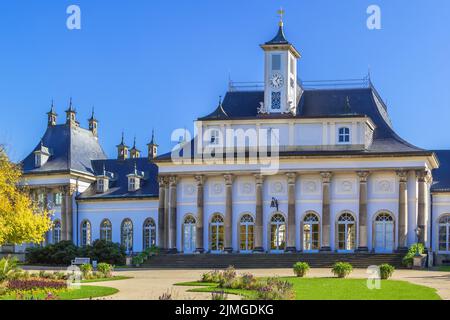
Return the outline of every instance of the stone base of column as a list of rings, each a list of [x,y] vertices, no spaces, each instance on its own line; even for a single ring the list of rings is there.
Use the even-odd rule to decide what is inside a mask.
[[[287,247],[285,251],[285,252],[290,253],[295,253],[297,251],[295,247]]]
[[[368,247],[358,247],[355,251],[355,252],[360,253],[367,253],[369,252]]]
[[[255,253],[264,253],[264,248],[262,247],[255,247],[253,251]]]
[[[227,253],[232,253],[233,252],[233,248],[229,247],[225,248],[224,247],[224,252]]]
[[[199,253],[200,254],[205,252],[205,249],[203,248],[196,248],[195,253]]]
[[[172,249],[167,249],[167,252],[165,253],[170,254],[174,254],[178,253],[178,250],[175,248],[170,248]]]
[[[329,246],[325,247],[321,247],[319,251],[322,252],[331,252],[331,247],[327,247]]]

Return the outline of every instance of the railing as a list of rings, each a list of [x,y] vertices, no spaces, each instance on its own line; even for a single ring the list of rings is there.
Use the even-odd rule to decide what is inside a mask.
[[[357,88],[367,88],[371,86],[370,76],[367,76],[361,79],[354,79],[332,80],[305,80],[297,79],[299,86],[303,89],[313,90],[316,89],[334,89]],[[228,87],[229,91],[260,91],[264,90],[264,82],[245,82],[231,81],[230,79]]]

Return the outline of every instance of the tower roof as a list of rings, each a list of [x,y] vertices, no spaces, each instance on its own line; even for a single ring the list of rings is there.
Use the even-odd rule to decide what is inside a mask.
[[[74,107],[73,108],[72,97],[70,97],[69,106],[67,110],[65,111],[67,112],[71,112],[76,113],[76,111]]]
[[[54,102],[52,98],[51,107],[51,108],[49,112],[46,113],[49,115],[57,115],[57,114],[54,108]]]
[[[277,33],[275,37],[271,40],[267,42],[264,43],[267,45],[286,45],[290,44],[287,40],[284,33],[283,27],[283,23],[281,21],[279,27],[279,28]]]
[[[158,144],[156,142],[154,134],[154,129],[152,129],[152,135],[150,143],[146,144],[149,146],[151,145],[158,146]]]

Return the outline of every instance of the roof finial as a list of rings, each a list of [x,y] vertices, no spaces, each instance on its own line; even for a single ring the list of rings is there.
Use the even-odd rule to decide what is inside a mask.
[[[124,144],[124,131],[122,130],[121,140],[121,144]]]
[[[219,95],[219,106],[222,105],[222,97],[223,96]]]
[[[73,111],[72,98],[73,97],[70,97],[69,104],[69,111]]]
[[[103,163],[103,176],[106,176],[106,172],[105,163]]]
[[[154,129],[152,129],[152,134],[150,143],[153,144],[154,144]]]
[[[136,135],[134,135],[133,149],[134,148],[136,148]]]
[[[280,8],[277,12],[277,14],[278,14],[280,18],[279,25],[281,27],[283,27],[283,17],[285,13],[285,12],[281,6]]]
[[[92,107],[92,116],[91,114],[92,118],[94,118],[95,109],[93,105]]]

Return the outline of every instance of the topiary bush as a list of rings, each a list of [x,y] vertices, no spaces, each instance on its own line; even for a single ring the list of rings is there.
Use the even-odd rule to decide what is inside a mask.
[[[380,278],[383,279],[389,279],[392,275],[395,270],[395,268],[391,265],[387,264],[383,264],[379,266],[380,272]]]
[[[350,263],[342,262],[338,262],[334,264],[332,269],[332,273],[339,278],[344,278],[348,276],[352,271],[353,269],[351,264]]]
[[[297,277],[304,277],[309,269],[310,269],[309,264],[305,262],[298,262],[293,265],[293,269],[294,273]]]
[[[82,273],[83,279],[87,279],[91,278],[93,269],[91,264],[84,264],[80,266],[80,270]]]
[[[407,267],[412,267],[413,263],[413,257],[416,255],[417,251],[417,247],[418,245],[419,253],[422,254],[423,254],[425,249],[423,244],[421,243],[414,243],[416,244],[412,244],[407,253],[403,258],[402,260],[402,264]]]
[[[114,268],[111,264],[105,263],[99,263],[97,266],[97,270],[101,275],[101,276],[105,278],[109,278],[112,277],[112,273]]]

